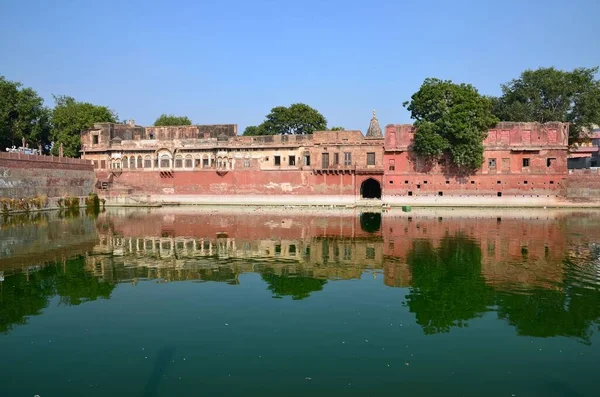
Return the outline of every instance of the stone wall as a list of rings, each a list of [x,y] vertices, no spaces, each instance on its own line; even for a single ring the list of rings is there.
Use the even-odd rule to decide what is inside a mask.
[[[86,196],[93,191],[94,187],[95,176],[92,163],[86,160],[48,156],[27,155],[16,153],[0,153],[0,198],[28,198],[43,195],[47,196],[51,204],[55,198],[67,196]]]
[[[569,170],[569,173],[566,184],[566,194],[569,199],[580,201],[600,201],[600,174],[598,169],[577,169],[573,170]]]

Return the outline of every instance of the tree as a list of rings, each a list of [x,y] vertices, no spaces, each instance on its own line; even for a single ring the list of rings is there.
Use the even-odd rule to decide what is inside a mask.
[[[345,128],[341,126],[335,126],[330,129],[332,131],[345,131]]]
[[[23,139],[35,148],[39,145],[45,146],[49,143],[50,123],[50,111],[44,106],[42,98],[32,88],[22,88],[22,83],[9,81],[0,75],[0,148],[15,146],[21,146]]]
[[[268,135],[291,134],[301,135],[304,134],[311,134],[315,131],[327,129],[327,121],[325,117],[315,109],[305,104],[297,103],[288,107],[282,106],[274,107],[266,117],[265,121],[257,127],[247,127],[243,135]]]
[[[504,121],[529,122],[538,122],[542,123],[554,121],[571,123],[569,137],[571,142],[579,137],[585,132],[591,130],[594,124],[600,124],[600,81],[594,78],[599,68],[578,68],[571,71],[562,71],[552,67],[523,71],[518,79],[514,79],[502,86],[503,96],[493,99],[495,115]]]
[[[416,120],[414,124],[417,128],[413,148],[417,154],[430,162],[445,155],[459,171],[472,172],[480,167],[483,161],[483,140],[487,134],[487,130],[495,125],[499,121],[492,113],[492,100],[481,95],[471,84],[458,84],[433,78],[427,78],[424,82],[418,92],[413,95],[410,100],[403,104],[411,113],[411,117]]]
[[[115,112],[104,106],[99,106],[84,102],[78,102],[74,98],[66,96],[54,96],[55,102],[55,107],[52,112],[52,131],[51,136],[54,144],[52,149],[54,154],[57,154],[59,146],[62,142],[64,156],[69,157],[78,157],[80,148],[80,134],[82,130],[92,127],[94,123],[105,122],[116,122],[118,117]]]
[[[243,135],[246,136],[253,136],[266,135],[261,127],[262,126],[247,126],[244,131]]]
[[[158,117],[154,123],[154,126],[174,126],[191,125],[192,123],[190,119],[186,116],[179,116],[163,114],[159,117]]]

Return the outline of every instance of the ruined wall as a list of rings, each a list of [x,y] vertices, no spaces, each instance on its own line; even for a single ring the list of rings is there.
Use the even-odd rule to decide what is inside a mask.
[[[138,195],[226,195],[360,195],[360,184],[370,175],[356,175],[348,173],[328,174],[318,174],[311,171],[293,170],[251,170],[217,171],[213,170],[184,172],[134,171],[122,170],[119,176],[113,176],[111,190],[120,191]]]
[[[573,170],[569,170],[569,174],[566,181],[566,196],[570,199],[578,201],[600,201],[600,174],[598,169],[577,169]]]
[[[450,165],[449,159],[441,159],[437,162],[427,163],[415,155],[411,148],[416,130],[413,126],[401,125],[390,125],[386,127],[385,178],[383,190],[385,196],[414,196],[425,195],[446,196],[496,196],[555,197],[565,195],[567,171],[567,151],[568,125],[564,123],[510,123],[502,122],[489,131],[484,143],[484,160],[481,168],[471,175],[460,175]]]
[[[0,153],[0,198],[27,198],[45,194],[49,199],[67,196],[86,196],[94,190],[94,184],[95,176],[92,163],[86,160],[48,156],[40,156],[15,153]]]

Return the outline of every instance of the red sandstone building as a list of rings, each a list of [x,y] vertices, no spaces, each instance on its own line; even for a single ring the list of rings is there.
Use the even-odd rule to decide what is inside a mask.
[[[81,133],[83,158],[93,161],[98,181],[97,186],[110,196],[150,196],[152,201],[175,202],[198,202],[214,200],[221,202],[268,203],[285,197],[286,203],[299,204],[317,199],[322,204],[349,204],[364,198],[382,198],[389,202],[413,200],[439,200],[443,197],[516,197],[561,197],[567,173],[568,125],[563,123],[500,123],[489,132],[485,142],[485,163],[475,174],[466,176],[455,173],[442,161],[432,165],[424,164],[411,150],[415,129],[410,125],[388,125],[384,136],[374,113],[365,136],[359,131],[318,131],[311,135],[237,136],[237,125],[204,125],[169,127],[142,127],[131,124],[100,123]]]

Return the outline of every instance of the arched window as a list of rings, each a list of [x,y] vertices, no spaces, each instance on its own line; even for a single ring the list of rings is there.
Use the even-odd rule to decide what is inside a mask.
[[[131,156],[130,159],[130,167],[131,169],[135,169],[136,167],[136,160],[135,156]]]
[[[183,159],[181,155],[177,155],[175,158],[175,168],[182,168],[183,166]]]
[[[123,168],[128,168],[128,157],[126,156],[125,157],[124,156],[122,160],[123,166]]]
[[[148,168],[148,169],[152,168],[152,159],[150,155],[146,155],[144,158],[144,168]]]
[[[185,168],[192,168],[193,166],[193,162],[192,157],[191,155],[187,155],[185,158]]]
[[[170,158],[169,156],[165,154],[160,157],[160,168],[170,168]]]
[[[143,165],[142,156],[138,156],[137,159],[137,168],[143,168]]]

